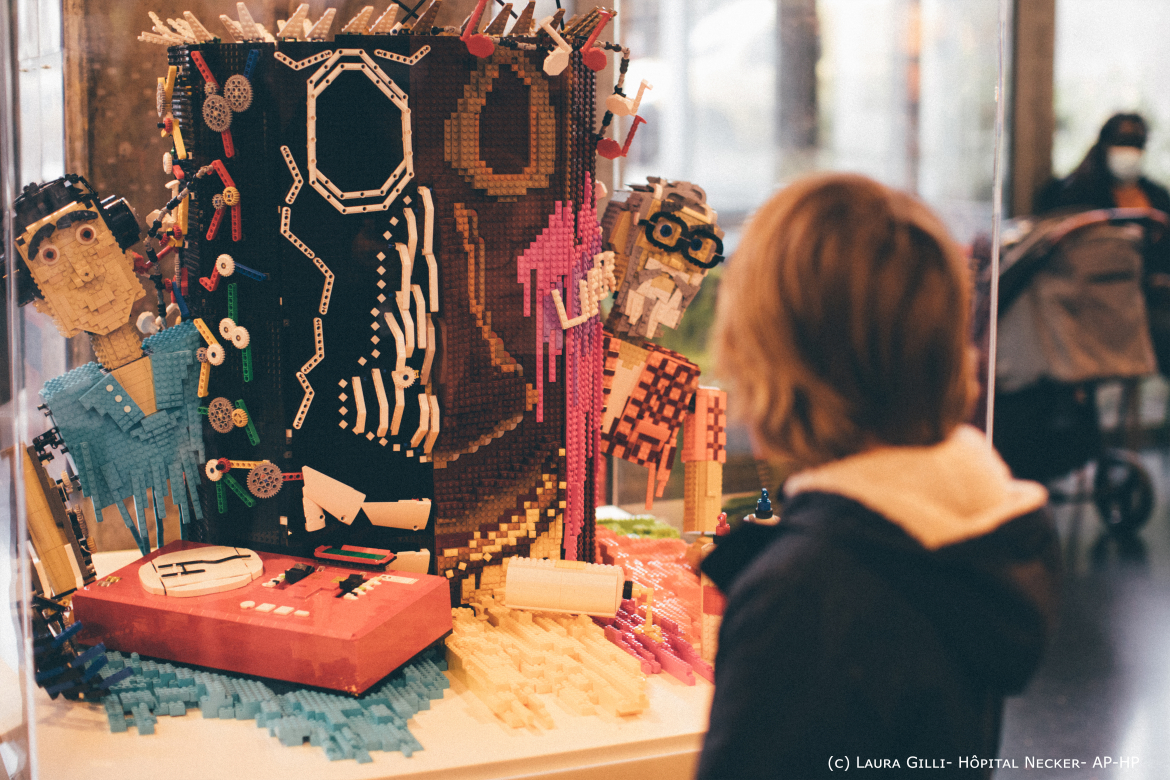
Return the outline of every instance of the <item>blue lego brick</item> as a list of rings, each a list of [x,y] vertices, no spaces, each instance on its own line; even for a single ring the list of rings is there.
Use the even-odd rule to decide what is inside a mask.
[[[407,756],[423,748],[408,730],[407,719],[438,697],[449,684],[438,665],[444,661],[440,652],[433,650],[393,674],[377,688],[358,698],[308,689],[295,689],[278,696],[260,680],[196,669],[112,651],[105,654],[104,674],[133,673],[130,677],[111,686],[111,694],[103,700],[112,732],[124,732],[133,724],[141,735],[153,733],[159,715],[184,716],[191,707],[198,707],[204,717],[254,721],[285,746],[300,746],[306,741],[323,750],[330,760],[371,761],[371,751],[397,751]]]
[[[102,508],[116,504],[143,551],[147,552],[145,494],[149,488],[157,497],[168,493],[168,479],[180,494],[173,497],[181,510],[183,524],[189,522],[186,497],[181,495],[185,484],[197,518],[203,517],[197,492],[198,474],[205,451],[198,414],[197,382],[198,370],[193,354],[201,340],[192,323],[184,323],[144,340],[144,351],[150,355],[158,412],[147,417],[116,380],[95,363],[87,364],[48,381],[40,393],[77,465],[82,492]],[[133,497],[138,520],[136,525],[121,501]]]
[[[157,720],[146,703],[140,703],[135,706],[131,712],[135,726],[138,731],[139,735],[149,735],[154,733]]]

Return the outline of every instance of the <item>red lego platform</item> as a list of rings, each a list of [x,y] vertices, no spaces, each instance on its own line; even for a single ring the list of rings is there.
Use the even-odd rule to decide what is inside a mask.
[[[149,594],[140,583],[139,568],[147,561],[172,552],[210,546],[177,540],[100,581],[77,591],[73,597],[74,614],[84,625],[80,640],[93,643],[104,642],[107,648],[219,669],[360,694],[452,629],[449,590],[446,578],[407,572],[372,573],[325,565],[319,561],[259,552],[265,570],[258,578],[235,590],[183,598]],[[298,563],[312,566],[316,571],[294,584],[273,580]],[[367,581],[358,592],[341,598],[338,582],[358,573]]]

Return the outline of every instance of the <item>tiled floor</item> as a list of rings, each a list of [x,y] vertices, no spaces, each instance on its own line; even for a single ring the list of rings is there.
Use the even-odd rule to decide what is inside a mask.
[[[1023,695],[1008,701],[1000,757],[1014,760],[1017,769],[1000,769],[996,778],[1032,777],[1094,779],[1157,780],[1170,777],[1170,457],[1164,452],[1147,452],[1143,457],[1156,486],[1157,502],[1152,519],[1134,540],[1124,544],[1107,536],[1092,505],[1066,506],[1054,511],[1064,550],[1065,574],[1060,624],[1043,665]],[[1077,769],[1026,769],[1025,757],[1073,759],[1088,763]]]

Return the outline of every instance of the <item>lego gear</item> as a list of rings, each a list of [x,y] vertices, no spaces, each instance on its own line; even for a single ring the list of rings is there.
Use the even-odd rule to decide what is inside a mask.
[[[249,491],[258,498],[271,498],[279,492],[283,484],[283,475],[279,468],[270,461],[264,461],[249,471],[246,482]]]
[[[158,81],[156,89],[156,108],[157,114],[161,119],[166,112],[166,85],[164,81]]]
[[[236,348],[242,350],[246,348],[250,342],[250,335],[246,328],[237,325],[229,338]]]
[[[223,200],[226,205],[233,206],[240,204],[240,194],[238,189],[232,186],[227,186],[223,192]]]
[[[236,327],[236,323],[230,318],[222,318],[219,324],[219,332],[222,337],[229,340],[232,339],[233,332]]]
[[[206,347],[201,347],[196,350],[196,358],[199,363],[204,363],[208,362],[207,351]]]
[[[232,257],[227,254],[220,254],[216,261],[216,269],[222,277],[226,277],[231,276],[235,270],[235,263]],[[228,338],[227,333],[224,338]]]
[[[237,74],[229,77],[224,84],[223,95],[231,109],[235,112],[242,112],[248,109],[252,103],[253,93],[251,84],[243,75]]]
[[[226,357],[225,349],[219,343],[207,346],[207,359],[210,364],[215,366],[222,365]]]
[[[234,425],[241,428],[245,427],[248,423],[248,415],[246,411],[242,409],[236,408],[231,413],[231,418]]]
[[[408,368],[398,369],[391,372],[392,379],[396,388],[406,389],[412,386],[417,379],[417,373],[414,369]]]
[[[217,193],[212,198],[212,205],[213,209],[218,210],[223,208],[225,204],[222,195]]]
[[[223,472],[220,471],[216,460],[212,459],[207,461],[205,465],[205,474],[210,481],[217,482],[223,477]]]
[[[210,95],[203,104],[203,114],[204,120],[210,130],[221,133],[229,129],[231,122],[232,110],[226,99],[218,95]]]
[[[227,398],[217,397],[210,402],[208,406],[208,420],[213,429],[219,433],[229,433],[233,428],[233,414],[235,410],[230,402]]]
[[[163,169],[165,174],[169,175],[173,173],[173,158],[170,152],[168,151],[163,154]]]

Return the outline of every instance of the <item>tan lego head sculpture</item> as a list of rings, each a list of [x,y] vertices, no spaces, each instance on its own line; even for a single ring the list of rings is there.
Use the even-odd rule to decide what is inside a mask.
[[[660,334],[660,325],[676,329],[685,310],[695,297],[708,270],[723,261],[722,231],[717,227],[717,213],[707,205],[705,191],[690,182],[676,182],[650,177],[647,185],[635,185],[625,202],[611,201],[604,215],[605,247],[616,253],[615,274],[619,288],[606,325],[609,332],[622,337],[653,338]]]
[[[134,302],[145,296],[145,290],[134,272],[131,260],[122,252],[138,238],[138,222],[124,200],[108,199],[103,205],[85,180],[78,177],[67,177],[42,185],[29,185],[16,204],[16,248],[39,294],[34,294],[36,309],[52,318],[63,337],[73,337],[83,332],[90,333],[97,358],[106,368],[113,369],[141,356],[141,338],[130,319]]]

